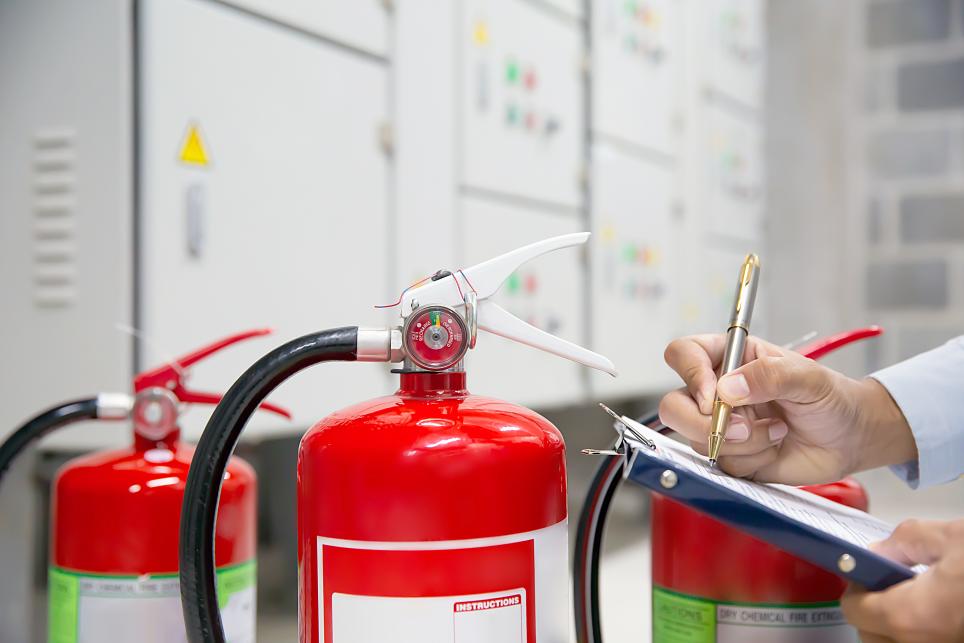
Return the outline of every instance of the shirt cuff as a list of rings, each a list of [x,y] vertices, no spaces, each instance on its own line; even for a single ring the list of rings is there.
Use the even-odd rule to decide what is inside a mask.
[[[891,470],[912,488],[929,486],[953,480],[960,475],[964,450],[964,364],[964,337],[959,337],[940,347],[879,371],[870,375],[885,387],[902,412],[912,431],[918,451],[918,460],[892,466]]]

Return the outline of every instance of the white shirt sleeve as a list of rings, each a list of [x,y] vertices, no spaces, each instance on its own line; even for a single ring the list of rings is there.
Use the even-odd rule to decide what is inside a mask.
[[[890,467],[893,471],[913,488],[932,485],[954,480],[964,472],[964,336],[960,336],[937,348],[870,375],[886,388],[901,410],[912,430],[918,451],[918,460]]]

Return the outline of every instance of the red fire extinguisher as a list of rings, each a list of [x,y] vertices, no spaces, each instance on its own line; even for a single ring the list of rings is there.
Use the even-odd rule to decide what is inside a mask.
[[[131,447],[86,455],[69,461],[57,472],[52,493],[48,612],[48,640],[52,643],[169,643],[186,640],[178,593],[177,562],[178,527],[184,487],[194,449],[179,440],[178,414],[183,404],[216,404],[221,396],[188,390],[183,384],[187,371],[194,363],[234,343],[271,331],[257,330],[231,336],[134,378],[132,395],[116,393],[70,402],[46,411],[20,427],[0,447],[0,476],[26,445],[62,426],[82,420],[133,420],[134,437]],[[226,463],[217,524],[217,562],[222,614],[232,642],[254,642],[255,630],[256,478],[252,468],[238,457]],[[288,411],[265,402],[261,408],[290,418]]]
[[[808,643],[856,642],[856,631],[845,623],[838,602],[846,584],[841,578],[655,492],[651,496],[652,595],[652,637],[653,643],[774,641]],[[578,642],[582,643],[602,643],[598,581],[602,540],[609,504],[622,478],[623,457],[610,455],[600,466],[592,482],[579,518],[574,563],[575,607]],[[856,481],[849,478],[835,483],[803,487],[808,491],[866,512],[868,505],[866,490]],[[806,344],[797,350],[815,360],[847,344],[882,333],[877,326],[845,332]],[[640,421],[656,430],[666,430],[655,412]],[[726,556],[713,555],[725,550]]]
[[[532,327],[488,299],[521,264],[544,253],[586,242],[589,233],[576,233],[534,243],[464,270],[443,271],[403,292],[398,304],[401,315],[398,327],[375,330],[346,327],[310,334],[270,352],[241,376],[216,409],[203,434],[188,479],[181,529],[181,593],[189,637],[193,643],[224,642],[214,571],[213,504],[218,496],[224,464],[256,403],[288,376],[325,360],[403,362],[396,394],[353,405],[321,420],[302,438],[298,467],[300,612],[299,625],[301,643],[426,642],[564,643],[569,640],[566,475],[563,438],[552,424],[528,408],[468,393],[463,358],[481,329],[613,374],[615,369],[608,359]]]

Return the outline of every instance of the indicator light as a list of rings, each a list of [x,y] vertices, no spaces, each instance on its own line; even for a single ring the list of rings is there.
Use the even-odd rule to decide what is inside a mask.
[[[536,74],[534,70],[530,68],[530,69],[526,71],[523,82],[526,89],[530,91],[534,90],[537,83],[537,79]]]
[[[487,25],[483,20],[477,21],[473,30],[473,40],[478,46],[483,46],[489,43],[489,31]]]
[[[544,126],[544,130],[547,136],[550,136],[556,132],[559,128],[559,124],[558,120],[554,117],[549,116],[547,119]]]
[[[530,273],[525,280],[525,289],[528,294],[533,294],[537,291],[538,287],[538,283],[537,279],[535,275]]]
[[[601,230],[601,236],[604,241],[608,242],[613,240],[615,236],[615,231],[612,225],[606,224]]]
[[[508,125],[515,125],[519,120],[519,112],[517,107],[513,104],[508,104],[506,110],[506,121]]]
[[[623,249],[623,255],[624,259],[628,262],[635,262],[637,255],[637,250],[633,244],[626,244]]]
[[[519,67],[517,63],[513,60],[509,60],[506,67],[506,80],[508,84],[515,84],[519,79]]]
[[[519,291],[520,285],[520,279],[518,273],[512,273],[508,278],[506,283],[507,287],[507,291],[510,295]]]
[[[530,111],[526,115],[525,120],[525,124],[527,129],[532,130],[536,128],[538,122],[538,118],[535,113]]]

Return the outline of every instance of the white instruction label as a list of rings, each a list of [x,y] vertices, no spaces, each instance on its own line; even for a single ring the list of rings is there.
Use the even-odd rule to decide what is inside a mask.
[[[523,588],[498,593],[468,596],[426,597],[383,597],[363,596],[335,593],[332,597],[332,617],[333,639],[339,643],[422,643],[429,641],[436,643],[524,643],[526,639],[526,594]]]

